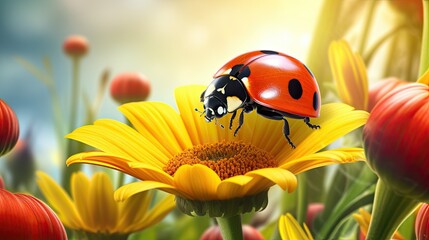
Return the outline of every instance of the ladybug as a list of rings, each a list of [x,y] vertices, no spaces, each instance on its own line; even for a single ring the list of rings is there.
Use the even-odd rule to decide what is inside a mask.
[[[319,88],[316,79],[309,69],[300,61],[288,55],[279,52],[262,50],[263,51],[254,51],[243,54],[229,61],[214,74],[214,79],[202,93],[200,99],[204,106],[205,121],[210,122],[216,118],[220,118],[228,113],[232,113],[229,126],[231,128],[238,111],[241,109],[239,116],[239,123],[234,132],[234,137],[243,124],[244,120],[244,113],[248,113],[254,110],[260,115],[269,119],[276,120],[280,120],[284,122],[283,133],[286,139],[293,149],[295,146],[289,137],[290,133],[289,125],[286,118],[303,119],[307,126],[315,130],[321,126],[310,124],[310,118],[319,117],[321,101]]]

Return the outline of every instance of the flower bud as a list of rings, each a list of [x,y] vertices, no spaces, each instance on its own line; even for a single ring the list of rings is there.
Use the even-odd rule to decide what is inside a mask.
[[[1,156],[9,152],[15,145],[18,139],[19,135],[19,123],[17,117],[14,112],[4,101],[0,99],[0,156]]]
[[[130,102],[142,101],[146,100],[149,95],[150,91],[150,83],[148,79],[144,75],[137,73],[130,72],[126,72],[118,75],[112,80],[110,87],[110,93],[113,99],[117,101],[118,103],[122,104]]]
[[[263,240],[264,238],[258,230],[249,225],[244,225],[242,226],[243,234],[243,239],[246,240]],[[212,226],[207,229],[203,234],[200,239],[201,240],[223,240],[219,226],[215,225],[217,226]]]
[[[374,107],[378,101],[379,101],[384,97],[390,92],[394,90],[398,87],[403,85],[407,83],[407,82],[394,77],[390,77],[379,81],[372,85],[369,91],[369,98],[367,110],[369,112],[371,112]]]
[[[422,204],[418,212],[415,223],[415,232],[417,240],[429,239],[429,204],[423,203],[425,204]]]
[[[420,201],[429,201],[429,165],[429,97],[429,86],[417,83],[408,83],[391,92],[377,103],[373,109],[365,126],[363,134],[365,150],[368,164],[384,183],[400,196],[405,196]]]
[[[0,189],[0,219],[2,220],[2,224],[0,224],[0,235],[2,239],[68,239],[63,225],[53,211],[41,201],[29,195],[21,194],[14,194],[4,189]]]
[[[66,54],[72,57],[81,57],[85,55],[88,51],[89,45],[87,40],[85,37],[76,35],[72,35],[67,38],[66,39],[63,44],[63,49]]]
[[[318,215],[322,213],[324,209],[324,204],[322,203],[310,203],[308,206],[306,218],[306,220],[305,222],[307,226],[311,229],[312,229],[314,224],[313,224]]]

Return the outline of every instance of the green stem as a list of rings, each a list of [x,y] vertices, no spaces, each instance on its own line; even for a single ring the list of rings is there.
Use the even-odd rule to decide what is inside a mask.
[[[308,204],[307,193],[307,177],[306,173],[302,173],[298,175],[298,189],[297,208],[297,219],[298,223],[302,223],[305,222]]]
[[[360,44],[358,51],[361,55],[364,51],[367,43],[369,33],[374,15],[375,9],[377,2],[378,1],[371,1],[369,8],[369,10],[368,15],[364,24],[364,26],[360,43]]]
[[[224,240],[242,240],[243,238],[242,228],[241,221],[241,215],[235,215],[237,216],[227,217],[217,217],[216,219],[220,228],[222,236]]]
[[[422,43],[421,52],[420,63],[419,72],[419,76],[421,76],[425,73],[429,66],[429,0],[423,0],[423,7],[424,15],[423,30]]]
[[[419,202],[413,199],[398,195],[394,192],[379,178],[377,185],[375,193],[375,197],[373,205],[373,211],[371,219],[369,228],[366,239],[369,240],[387,239],[391,239],[394,233],[405,219],[419,206]]]

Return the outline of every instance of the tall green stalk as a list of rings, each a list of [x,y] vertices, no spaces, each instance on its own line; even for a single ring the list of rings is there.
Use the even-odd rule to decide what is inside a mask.
[[[241,215],[235,215],[237,216],[227,217],[217,217],[216,219],[220,228],[222,236],[224,240],[242,240],[243,238],[242,228],[241,221]]]

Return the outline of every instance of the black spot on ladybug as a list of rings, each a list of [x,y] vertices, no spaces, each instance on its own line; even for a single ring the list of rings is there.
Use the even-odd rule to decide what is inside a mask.
[[[295,79],[291,79],[289,82],[288,87],[289,95],[290,93],[291,97],[297,100],[300,99],[303,93],[302,85],[301,84],[299,80]]]
[[[238,77],[237,76],[244,65],[245,64],[238,64],[234,66],[233,66],[230,73],[228,73],[232,76]]]
[[[314,75],[306,65],[304,65],[304,66],[311,76],[314,78]]]
[[[264,53],[265,54],[280,54],[278,52],[269,50],[261,50],[260,52]]]
[[[241,69],[237,77],[240,79],[247,77],[251,76],[250,75],[250,68],[247,66],[246,66],[242,69]]]
[[[318,95],[318,93],[316,92],[314,92],[313,99],[313,106],[314,110],[318,111],[317,110],[319,106]]]

